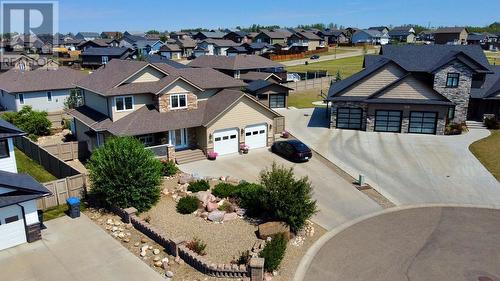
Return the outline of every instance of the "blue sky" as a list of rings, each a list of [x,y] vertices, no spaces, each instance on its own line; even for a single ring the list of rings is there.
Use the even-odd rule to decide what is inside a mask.
[[[285,26],[295,26],[299,24],[326,23],[332,22],[343,26],[366,27],[376,25],[386,25],[415,24],[437,26],[474,25],[482,26],[500,20],[500,0],[439,0],[433,1],[419,0],[353,0],[349,1],[323,0],[308,1],[304,0],[279,1],[275,0],[228,1],[224,0],[206,0],[162,1],[146,0],[140,1],[122,0],[118,1],[104,0],[59,0],[59,31],[64,32],[118,30],[144,31],[152,29],[173,31],[182,28],[204,27],[208,28],[248,26],[254,23],[264,25],[275,24]]]

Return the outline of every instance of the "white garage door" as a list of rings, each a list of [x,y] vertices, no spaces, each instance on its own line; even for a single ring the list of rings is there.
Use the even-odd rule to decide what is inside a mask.
[[[247,126],[245,129],[245,144],[248,145],[250,149],[260,148],[268,146],[267,145],[267,125],[265,124],[261,124],[259,125],[255,125]]]
[[[26,237],[24,225],[24,221],[22,215],[21,208],[17,206],[11,206],[0,208],[0,250],[12,247],[27,242]]]
[[[215,131],[213,135],[214,141],[214,151],[218,153],[218,155],[224,155],[233,153],[237,153],[239,148],[238,145],[238,129],[237,128],[233,129],[230,129]]]

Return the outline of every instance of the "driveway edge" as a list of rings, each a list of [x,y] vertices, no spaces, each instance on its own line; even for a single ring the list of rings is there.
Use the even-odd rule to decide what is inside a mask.
[[[361,222],[374,217],[385,214],[409,209],[428,208],[451,207],[466,208],[489,209],[494,209],[499,210],[500,208],[494,206],[484,205],[462,204],[418,204],[414,205],[398,206],[362,216],[344,223],[329,231],[317,240],[307,251],[302,258],[295,272],[293,281],[304,281],[306,272],[310,266],[313,259],[322,247],[331,239],[338,234],[350,227]]]

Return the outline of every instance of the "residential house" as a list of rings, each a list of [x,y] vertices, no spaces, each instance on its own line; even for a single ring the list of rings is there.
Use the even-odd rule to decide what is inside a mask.
[[[9,248],[28,242],[30,243],[41,239],[41,225],[39,220],[36,199],[52,194],[50,191],[27,174],[17,174],[16,160],[14,151],[13,138],[25,135],[21,130],[0,118],[0,251]]]
[[[288,39],[292,34],[293,33],[288,30],[282,29],[278,29],[274,30],[262,30],[258,35],[257,34],[253,40],[253,42],[260,43],[267,43],[271,45],[280,44],[286,45],[288,41]]]
[[[170,39],[175,39],[173,40],[181,39],[179,40],[191,39],[191,38],[187,32],[171,32],[169,35]]]
[[[115,39],[117,40],[121,38],[123,34],[121,32],[117,31],[103,31],[102,33],[101,31],[100,37],[104,39]]]
[[[237,46],[233,47],[229,47],[226,51],[226,55],[229,56],[241,55],[245,54],[249,54],[249,51],[243,46]]]
[[[12,111],[19,111],[24,106],[30,105],[34,110],[52,112],[59,112],[65,109],[64,101],[68,98],[71,90],[75,89],[74,83],[88,75],[80,71],[65,67],[59,67],[56,69],[38,69],[30,71],[23,71],[16,69],[12,69],[0,75],[0,104],[5,110]]]
[[[467,43],[468,31],[465,27],[443,27],[436,29],[434,32],[434,43],[437,44],[445,44],[464,45]]]
[[[205,39],[197,43],[197,46],[199,46],[203,49],[208,50],[207,55],[227,55],[227,49],[230,47],[235,47],[240,45],[230,40],[218,39]]]
[[[281,83],[282,81],[280,77],[273,73],[265,72],[254,71],[250,71],[245,73],[240,74],[240,78],[239,79],[244,81],[246,83],[250,83],[254,81],[260,80],[269,81],[275,83]]]
[[[487,75],[491,75],[490,66],[480,46],[438,45],[388,45],[382,47],[379,55],[369,55],[365,57],[363,70],[343,80],[334,83],[330,88],[327,100],[331,105],[331,128],[350,129],[383,132],[431,134],[444,134],[446,125],[453,123],[461,124],[466,121],[470,96],[474,89],[482,86]]]
[[[217,31],[201,31],[199,32],[198,32],[192,36],[192,39],[202,41],[202,40],[211,39],[223,39],[226,34],[225,32]]]
[[[322,45],[322,38],[312,32],[305,30],[298,30],[289,37],[287,42],[290,50],[305,51],[311,51],[321,47]]]
[[[188,37],[184,37],[186,38],[176,39],[175,42],[177,43],[181,50],[181,56],[185,58],[190,57],[192,56],[194,49],[196,46],[196,41]]]
[[[82,42],[86,42],[85,40],[79,39],[72,39],[70,40],[65,41],[59,46],[61,46],[69,50],[73,51],[77,50],[77,46],[81,44]]]
[[[101,66],[106,64],[113,59],[125,59],[132,58],[136,55],[136,51],[129,48],[123,47],[102,47],[98,48],[90,47],[81,53],[82,65],[84,67],[94,68],[98,68]]]
[[[101,47],[117,47],[119,46],[119,42],[115,39],[94,39],[96,40],[83,41],[76,46],[76,49],[83,51],[90,47],[98,48]]]
[[[287,108],[287,104],[289,92],[291,89],[274,81],[270,79],[268,80],[256,80],[251,82],[245,87],[245,91],[250,95],[254,96],[259,102],[272,109],[277,108]]]
[[[36,54],[14,53],[3,53],[2,58],[0,64],[0,71],[2,72],[7,71],[11,69],[17,69],[23,71],[28,71],[41,68],[46,69],[54,69],[59,67],[59,63],[55,61],[51,56],[40,55]]]
[[[206,47],[203,47],[199,45],[197,45],[193,50],[192,55],[188,58],[195,58],[203,56],[208,55],[208,51]]]
[[[397,42],[414,43],[416,42],[416,37],[415,32],[413,28],[409,26],[402,26],[398,27],[395,27],[388,32],[389,37],[390,35],[390,40],[397,41]]]
[[[98,39],[100,38],[100,34],[96,32],[79,32],[73,37],[76,39],[84,40],[86,41]]]
[[[138,54],[146,55],[152,53],[158,52],[160,48],[164,43],[161,40],[152,38],[147,38],[143,36],[130,34],[132,33],[125,32],[123,36],[119,41],[119,47],[124,47],[136,50]]]
[[[241,74],[252,72],[257,72],[276,73],[281,79],[284,74],[286,78],[286,72],[284,69],[284,65],[265,58],[260,56],[252,55],[236,55],[234,56],[201,56],[191,61],[188,66],[196,68],[212,68],[237,79],[240,79]]]
[[[321,37],[326,45],[341,44],[349,43],[349,39],[348,38],[344,32],[340,30],[333,30],[325,29],[327,30],[320,31],[316,34]]]
[[[150,54],[145,57],[145,61],[146,61],[152,64],[163,63],[175,68],[189,68],[186,65],[175,61],[159,55],[157,54]]]
[[[367,29],[372,30],[376,30],[383,33],[388,34],[389,32],[389,28],[386,26],[373,26],[375,27],[370,27]]]
[[[232,31],[224,35],[223,39],[230,40],[234,42],[242,44],[245,43],[251,43],[252,41],[253,40],[249,37],[249,33],[244,31]]]
[[[174,43],[168,43],[162,45],[159,50],[160,55],[168,59],[181,59],[182,55],[182,51],[178,44]]]
[[[74,132],[78,140],[87,142],[90,150],[101,145],[111,136],[135,136],[159,156],[166,156],[168,151],[169,157],[183,161],[170,153],[174,147],[177,151],[189,148],[199,149],[205,153],[213,150],[220,155],[237,153],[241,144],[247,144],[252,149],[272,145],[274,134],[284,129],[275,124],[275,120],[283,118],[277,113],[269,109],[239,90],[245,83],[209,68],[175,68],[163,63],[155,64],[139,61],[113,60],[107,65],[90,74],[88,78],[78,82],[76,86],[83,90],[85,105],[69,111],[74,118]]]
[[[495,118],[500,119],[500,66],[496,65],[491,67],[493,74],[486,75],[484,83],[480,87],[476,87],[471,89],[471,98],[469,102],[468,118],[474,120],[483,121],[485,117],[492,116],[497,117]]]
[[[422,30],[417,36],[416,40],[419,41],[424,42],[428,44],[434,42],[434,31],[432,30]]]
[[[485,50],[493,50],[498,47],[498,36],[494,34],[485,32],[483,33],[469,33],[467,39],[467,44],[478,45],[479,45]]]
[[[256,55],[261,55],[270,52],[271,52],[276,49],[275,48],[274,46],[268,43],[258,42],[254,42],[250,43],[245,43],[240,46],[243,47],[247,50],[248,55],[249,54]]]
[[[352,36],[352,43],[355,44],[366,44],[381,45],[385,45],[389,43],[389,35],[381,32],[377,30],[357,30]]]

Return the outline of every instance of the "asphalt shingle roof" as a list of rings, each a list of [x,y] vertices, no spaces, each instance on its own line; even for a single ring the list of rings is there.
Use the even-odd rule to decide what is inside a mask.
[[[105,55],[112,56],[121,56],[127,52],[129,52],[129,49],[125,47],[90,47],[81,53],[82,56],[107,56]]]
[[[25,135],[25,133],[21,130],[12,124],[0,118],[0,139],[2,139],[19,136]]]
[[[500,66],[496,65],[498,66],[491,66],[492,69],[494,73],[486,75],[486,77],[485,81],[481,87],[482,88],[472,88],[471,91],[471,97],[474,98],[486,98],[493,97],[495,94],[500,92]]]
[[[284,67],[284,65],[265,58],[260,56],[252,55],[237,55],[233,56],[201,56],[191,61],[188,65],[191,67],[208,67],[216,69],[233,70],[260,69],[269,68],[277,68]]]
[[[0,75],[0,89],[12,93],[44,91],[74,88],[74,83],[88,76],[84,72],[66,67],[59,67],[56,69],[45,69],[41,68],[29,71],[21,71],[17,69],[12,69]]]
[[[32,193],[45,195],[46,194],[50,194],[50,191],[30,176],[26,174],[22,174],[14,173],[9,172],[0,170],[0,187],[22,191]]]

